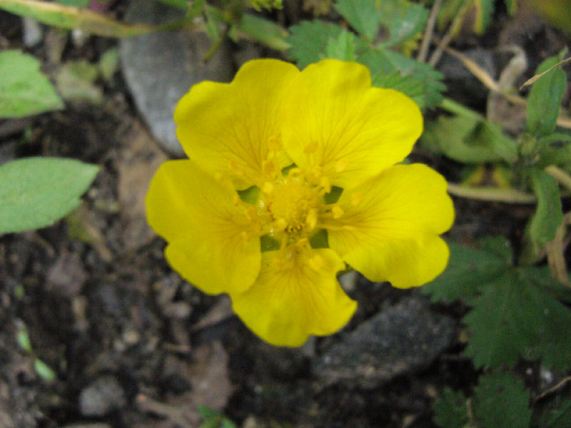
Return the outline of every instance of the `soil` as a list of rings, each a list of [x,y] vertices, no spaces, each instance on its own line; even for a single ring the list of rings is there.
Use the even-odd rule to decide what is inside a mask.
[[[312,371],[312,362],[339,339],[335,337],[313,340],[299,350],[274,348],[261,342],[234,317],[225,298],[206,296],[182,280],[167,265],[162,254],[165,244],[146,227],[143,202],[147,183],[158,164],[166,159],[139,117],[120,71],[109,81],[97,81],[104,92],[103,105],[69,104],[64,111],[18,121],[0,121],[0,162],[29,155],[66,156],[99,165],[102,169],[79,209],[62,222],[39,231],[0,236],[0,428],[65,427],[153,427],[166,428],[200,426],[199,404],[218,410],[241,427],[432,427],[433,400],[445,386],[470,392],[479,374],[462,354],[464,337],[459,321],[466,308],[433,306],[433,311],[456,319],[455,341],[426,367],[402,374],[371,390],[343,382],[322,388]],[[482,235],[501,234],[518,243],[531,208],[456,199],[457,221],[450,237],[467,243]],[[360,277],[350,293],[361,305],[347,329],[348,333],[384,308],[418,292],[397,290],[385,284],[373,284]],[[116,41],[91,37],[81,46],[66,37],[59,62],[71,59],[95,60]],[[6,13],[0,13],[0,48],[22,48],[22,21]],[[46,46],[63,33],[48,29],[40,45],[24,49],[42,59],[48,70],[55,65],[48,56],[55,48]],[[459,165],[419,151],[413,156],[439,169],[450,178],[459,177]],[[531,55],[535,64],[538,55],[547,56],[567,41],[561,33],[540,26],[541,40],[557,40],[553,47]],[[537,388],[537,366],[520,367],[531,387]],[[469,35],[458,40],[459,48],[478,46],[479,40]],[[54,372],[53,380],[33,367],[40,359]],[[27,331],[33,351],[23,350],[16,339]],[[504,29],[495,24],[494,35],[506,37]],[[489,34],[482,43],[494,45]],[[526,39],[528,52],[535,48]]]

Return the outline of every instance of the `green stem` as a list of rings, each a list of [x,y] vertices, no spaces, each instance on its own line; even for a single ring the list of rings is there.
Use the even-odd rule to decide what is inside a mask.
[[[526,193],[513,189],[505,189],[493,187],[469,187],[463,186],[453,183],[448,183],[448,192],[454,196],[470,199],[515,204],[532,204],[536,202],[536,198],[535,195]]]

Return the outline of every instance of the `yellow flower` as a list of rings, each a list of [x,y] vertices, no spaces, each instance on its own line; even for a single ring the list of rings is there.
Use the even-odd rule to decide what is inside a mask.
[[[413,101],[400,92],[372,87],[369,71],[360,64],[326,59],[301,71],[287,62],[267,59],[246,62],[230,84],[210,82],[197,83],[180,101],[175,112],[178,137],[190,159],[164,162],[153,179],[147,197],[148,221],[155,231],[167,240],[166,259],[184,278],[208,294],[228,293],[236,313],[250,329],[272,345],[301,346],[310,335],[329,335],[341,329],[353,315],[357,303],[348,297],[337,282],[337,274],[349,265],[373,281],[389,281],[398,288],[416,287],[435,278],[446,266],[449,254],[446,243],[438,236],[450,228],[455,214],[442,176],[422,164],[398,165],[409,153],[422,131],[422,115]]]

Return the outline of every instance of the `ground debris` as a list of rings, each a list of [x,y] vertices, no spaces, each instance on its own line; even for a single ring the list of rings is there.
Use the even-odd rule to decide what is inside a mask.
[[[313,363],[313,370],[320,383],[325,386],[341,382],[364,388],[375,388],[395,378],[396,376],[409,373],[427,366],[444,350],[451,344],[454,338],[454,322],[451,318],[431,312],[426,302],[415,296],[404,300],[392,307],[387,308],[363,323],[341,341],[330,348]]]

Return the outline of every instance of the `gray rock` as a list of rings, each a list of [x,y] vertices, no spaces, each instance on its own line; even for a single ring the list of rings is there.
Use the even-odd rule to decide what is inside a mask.
[[[80,411],[83,416],[92,417],[99,417],[107,415],[112,411],[120,408],[124,406],[126,402],[125,393],[118,381],[112,376],[103,376],[92,383],[82,390],[79,397],[79,401]]]
[[[233,72],[233,68],[228,45],[223,43],[216,55],[207,63],[203,63],[203,57],[211,44],[204,33],[185,31],[159,32],[122,40],[120,44],[120,51],[122,70],[137,107],[157,141],[165,151],[173,156],[182,157],[184,153],[176,137],[173,119],[173,111],[177,102],[188,90],[192,85],[203,80],[230,81]],[[157,24],[176,21],[184,16],[184,12],[173,8],[167,7],[154,0],[139,0],[131,3],[125,18],[130,22]]]
[[[402,374],[409,373],[427,366],[444,350],[452,343],[455,331],[455,323],[451,318],[431,312],[427,301],[417,297],[412,297],[384,310],[362,324],[339,343],[335,344],[315,361],[313,369],[320,385],[325,386],[340,382],[363,388],[374,388]]]

